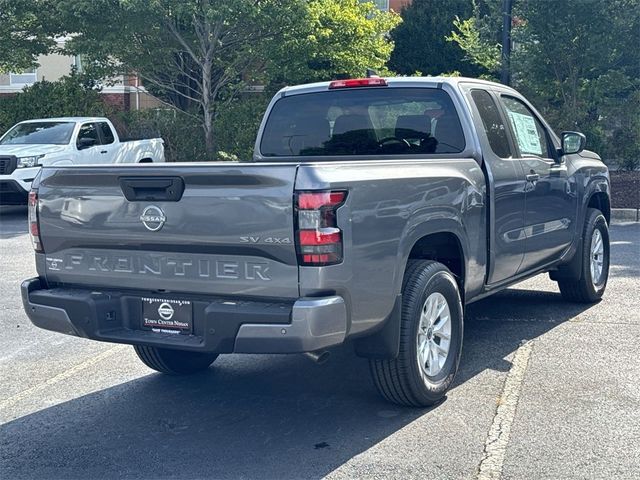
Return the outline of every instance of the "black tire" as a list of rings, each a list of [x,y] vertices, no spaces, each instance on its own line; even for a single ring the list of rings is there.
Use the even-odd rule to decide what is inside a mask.
[[[170,375],[186,375],[205,370],[218,358],[218,354],[184,351],[137,345],[134,345],[135,352],[143,363],[149,367],[159,372]]]
[[[586,218],[583,230],[582,250],[580,272],[580,278],[560,278],[558,281],[559,288],[563,298],[568,301],[584,303],[593,303],[599,301],[603,296],[608,280],[610,247],[608,226],[604,215],[598,209],[588,208]],[[593,280],[591,272],[591,247],[592,239],[596,231],[600,233],[603,243],[603,256],[602,275],[595,281]]]
[[[433,261],[417,260],[409,262],[403,284],[402,311],[399,354],[396,359],[370,360],[369,365],[374,382],[381,395],[389,401],[403,406],[424,407],[434,405],[442,400],[453,381],[458,369],[462,349],[463,331],[463,309],[457,283],[451,272],[443,265]],[[427,300],[434,293],[439,293],[445,299],[449,309],[451,325],[449,351],[440,371],[435,376],[429,376],[420,366],[417,342],[421,314]]]

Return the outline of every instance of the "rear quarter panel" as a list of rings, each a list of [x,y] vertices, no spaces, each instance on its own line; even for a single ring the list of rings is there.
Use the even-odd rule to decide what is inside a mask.
[[[303,296],[321,295],[333,291],[345,298],[351,313],[351,336],[373,329],[390,314],[396,297],[400,292],[407,259],[412,248],[419,239],[432,233],[453,232],[458,238],[465,253],[466,289],[468,294],[482,289],[486,267],[485,184],[483,173],[475,159],[451,159],[337,162],[300,165],[296,182],[296,190],[319,189],[343,189],[348,191],[347,201],[338,211],[338,225],[343,230],[344,262],[333,267],[300,267],[300,291]]]

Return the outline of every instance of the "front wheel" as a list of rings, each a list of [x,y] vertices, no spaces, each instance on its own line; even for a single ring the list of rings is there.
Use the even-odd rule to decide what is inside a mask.
[[[599,210],[589,208],[587,212],[587,216],[583,230],[582,251],[580,278],[562,278],[558,280],[559,289],[564,299],[571,301],[585,303],[593,303],[599,301],[603,295],[608,281],[610,248],[608,226],[605,218]]]
[[[216,359],[219,355],[211,353],[194,352],[160,348],[138,345],[134,345],[135,352],[141,361],[150,368],[162,373],[172,375],[186,375],[195,373],[207,369]]]
[[[463,310],[457,283],[451,272],[443,265],[434,261],[418,260],[409,262],[404,281],[399,355],[396,359],[370,360],[371,373],[377,388],[384,398],[394,403],[407,406],[424,407],[439,403],[451,385],[458,369],[462,346],[463,332]]]

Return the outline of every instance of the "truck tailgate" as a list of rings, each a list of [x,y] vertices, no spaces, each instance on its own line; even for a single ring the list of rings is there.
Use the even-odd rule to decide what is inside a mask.
[[[40,229],[45,255],[45,274],[49,282],[109,287],[225,295],[291,298],[298,297],[298,271],[294,241],[293,193],[297,166],[293,164],[222,164],[218,163],[49,168],[43,168],[38,189],[40,204]]]

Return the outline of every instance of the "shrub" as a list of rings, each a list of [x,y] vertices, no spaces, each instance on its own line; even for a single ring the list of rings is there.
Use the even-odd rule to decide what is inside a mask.
[[[55,82],[40,81],[13,96],[0,98],[0,135],[18,122],[30,119],[69,116],[105,116],[112,121],[121,139],[161,137],[164,141],[166,161],[204,161],[211,160],[234,161],[251,161],[256,134],[265,108],[269,100],[268,95],[259,93],[247,94],[231,101],[215,120],[216,144],[218,153],[214,159],[206,152],[204,134],[197,113],[189,114],[170,107],[143,111],[119,111],[104,102],[99,91],[94,84],[81,75],[73,73]]]
[[[122,138],[144,138],[159,137],[164,140],[165,156],[166,161],[179,162],[204,161],[208,160],[204,142],[204,135],[198,122],[187,114],[171,108],[140,111],[119,112],[110,118]]]
[[[101,95],[92,82],[80,75],[73,73],[55,82],[42,81],[25,88],[23,92],[0,99],[0,132],[4,133],[8,128],[21,121],[36,118],[71,116],[108,116],[111,110],[102,100]]]
[[[224,159],[225,155],[236,157],[241,161],[248,161],[252,159],[256,137],[262,117],[269,101],[268,95],[263,93],[249,93],[236,99],[225,109],[221,111],[215,123],[215,127],[217,134],[217,149],[221,152],[220,159]]]
[[[165,143],[165,157],[167,161],[251,161],[256,136],[268,98],[263,94],[248,94],[230,102],[215,121],[216,147],[217,154],[212,159],[206,152],[204,134],[198,120],[186,113],[171,108],[143,111],[121,112],[110,118],[122,137],[161,137]]]

